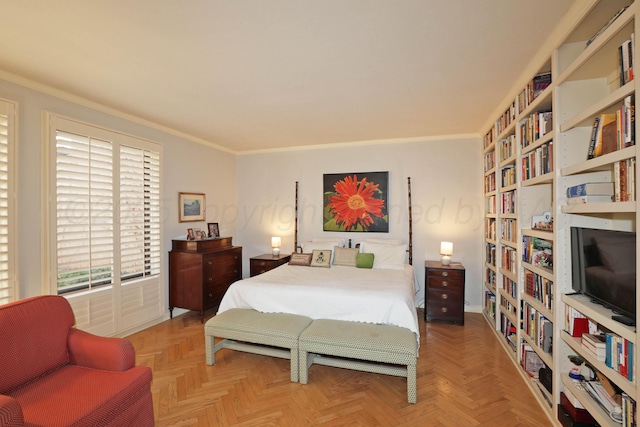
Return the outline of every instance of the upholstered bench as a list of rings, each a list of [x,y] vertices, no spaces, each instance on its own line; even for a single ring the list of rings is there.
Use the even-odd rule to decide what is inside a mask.
[[[315,320],[301,334],[299,340],[300,362],[300,382],[306,385],[308,381],[308,369],[313,363],[317,364],[398,376],[407,377],[407,394],[409,403],[416,403],[417,399],[416,382],[416,364],[418,353],[417,342],[415,334],[407,329],[395,326],[323,319]]]
[[[309,318],[299,315],[280,313],[264,313],[249,309],[231,309],[215,316],[206,322],[204,329],[206,349],[206,364],[215,365],[215,353],[221,349],[225,348],[258,354],[290,359],[291,381],[298,382],[299,374],[299,362],[298,339],[301,332],[313,321]],[[214,337],[225,338],[217,344],[214,343]]]

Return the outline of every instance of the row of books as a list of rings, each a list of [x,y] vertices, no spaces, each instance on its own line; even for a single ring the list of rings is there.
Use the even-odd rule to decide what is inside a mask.
[[[513,190],[500,194],[500,213],[505,214],[516,214],[516,207],[517,197],[516,190]]]
[[[516,178],[515,167],[513,164],[505,167],[501,170],[501,183],[502,187],[506,187],[510,185],[512,185],[516,183]]]
[[[587,155],[587,160],[611,153],[624,148],[635,145],[635,95],[633,94],[626,97],[616,111],[611,113],[602,113],[594,118]]]
[[[637,427],[636,416],[636,401],[627,394],[623,392],[621,395],[622,407],[622,420],[621,427]]]
[[[530,145],[549,132],[553,130],[553,116],[551,111],[541,111],[533,113],[521,122],[519,128],[521,147],[525,148]]]
[[[505,315],[506,314],[501,313],[500,329],[507,343],[511,348],[514,353],[516,351],[517,341],[517,333],[516,326],[512,324],[511,320]]]
[[[586,42],[586,46],[588,46],[596,39],[628,8],[628,6],[624,6],[624,7],[617,11],[599,30]]]
[[[507,137],[501,140],[498,145],[498,152],[500,161],[504,161],[516,155],[516,139],[515,134]]]
[[[551,72],[544,72],[537,75],[529,82],[521,93],[516,96],[515,104],[516,106],[516,115],[521,113],[551,84],[552,80]]]
[[[517,298],[517,283],[516,283],[507,277],[503,275],[503,282],[502,287],[509,295],[515,299]]]
[[[517,221],[514,219],[500,219],[500,235],[501,239],[505,240],[516,243],[517,233]]]
[[[531,296],[544,305],[544,307],[550,310],[553,308],[553,282],[535,273],[528,270],[525,270],[524,276],[525,282],[524,290],[526,294]]]
[[[549,319],[533,307],[527,303],[523,302],[521,317],[523,330],[542,351],[549,354],[553,354],[553,324]]]
[[[495,295],[489,291],[485,291],[484,311],[487,316],[493,319],[495,319]]]
[[[486,209],[486,213],[489,214],[496,214],[496,196],[494,195],[490,195],[492,196],[487,197]]]
[[[521,159],[521,177],[523,181],[540,176],[553,171],[553,142],[546,143],[525,155]]]
[[[619,65],[620,77],[620,86],[622,86],[634,79],[634,75],[633,71],[634,65],[634,33],[631,33],[630,39],[627,40],[621,44],[618,48]]]
[[[516,308],[508,299],[501,295],[500,298],[500,303],[503,312],[508,312],[515,316],[516,314]]]
[[[496,220],[493,218],[485,218],[485,238],[491,240],[496,240]]]
[[[492,244],[487,244],[485,247],[485,262],[495,267],[496,263],[496,246]]]
[[[485,177],[485,183],[484,187],[485,193],[487,193],[492,192],[496,190],[496,185],[495,174],[490,174],[486,176]]]
[[[549,268],[553,268],[553,258],[552,243],[544,239],[531,236],[523,236],[523,249],[522,260],[533,265]]]
[[[502,246],[501,251],[501,267],[505,270],[509,271],[514,274],[517,273],[517,251],[510,247]]]
[[[492,150],[484,154],[484,173],[488,172],[494,168],[495,168],[496,164],[495,155],[495,150]]]
[[[614,162],[614,180],[613,201],[616,202],[635,201],[635,181],[636,159],[632,158],[621,161]]]
[[[635,349],[634,343],[627,340],[613,333],[605,333],[605,361],[606,366],[612,369],[630,381],[635,381],[635,372],[634,355]]]
[[[613,201],[614,191],[614,182],[590,182],[568,187],[566,191],[567,201],[567,205],[594,203],[608,203]]]
[[[521,365],[530,378],[538,378],[538,375],[541,368],[545,366],[544,362],[540,358],[530,345],[525,342],[522,345],[522,352]]]
[[[518,115],[526,109],[552,82],[551,72],[542,72],[534,77],[525,87],[522,92],[515,97],[514,101],[496,121],[490,131],[489,130],[483,139],[484,148],[489,147],[505,129],[513,123]]]
[[[486,269],[485,272],[485,282],[488,286],[495,287],[496,283],[496,272],[491,269]]]

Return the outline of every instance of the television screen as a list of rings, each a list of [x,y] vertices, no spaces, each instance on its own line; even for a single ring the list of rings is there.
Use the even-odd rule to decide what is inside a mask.
[[[572,265],[573,287],[575,291],[586,295],[617,313],[635,319],[636,305],[636,233],[619,231],[571,227]]]

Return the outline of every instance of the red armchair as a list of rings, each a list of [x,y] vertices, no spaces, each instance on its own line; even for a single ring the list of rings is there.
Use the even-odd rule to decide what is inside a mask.
[[[153,407],[150,386],[152,376],[150,367],[135,366],[135,354],[132,344],[126,339],[99,337],[73,328],[75,321],[71,306],[62,296],[40,296],[21,300],[0,307],[0,426],[128,426],[145,427],[154,425]]]

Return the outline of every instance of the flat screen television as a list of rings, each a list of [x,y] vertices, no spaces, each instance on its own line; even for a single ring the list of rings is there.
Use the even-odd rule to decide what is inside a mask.
[[[629,232],[575,227],[571,227],[572,283],[573,290],[589,297],[617,313],[635,321],[636,317],[636,232]]]

